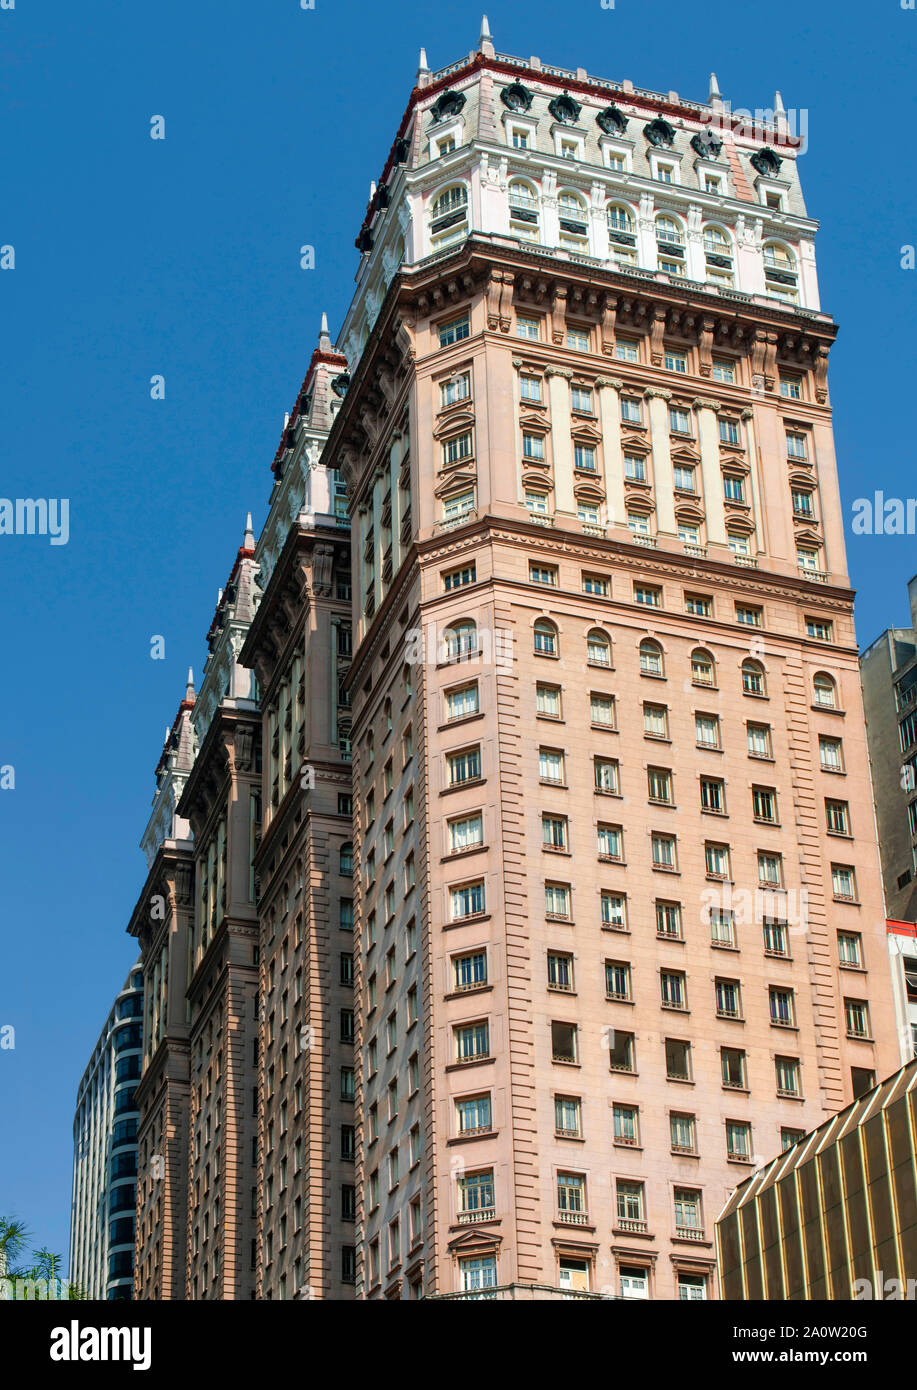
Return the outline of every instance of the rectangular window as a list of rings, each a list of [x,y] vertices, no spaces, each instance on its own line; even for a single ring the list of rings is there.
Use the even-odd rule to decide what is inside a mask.
[[[627,480],[639,482],[646,482],[647,478],[645,458],[640,455],[624,454],[624,475]]]
[[[543,717],[560,719],[562,710],[561,699],[561,688],[556,686],[538,682],[536,686],[536,712]]]
[[[782,888],[784,883],[783,872],[783,863],[781,854],[759,851],[757,856],[759,885],[763,887],[774,888]]]
[[[620,826],[599,824],[597,828],[598,854],[601,861],[623,861],[623,833]]]
[[[539,340],[540,336],[540,319],[526,316],[516,315],[516,333],[518,337],[535,341]]]
[[[479,711],[479,697],[478,686],[476,682],[456,690],[446,691],[446,707],[447,719],[451,721],[472,715]]]
[[[844,1005],[846,1028],[847,1036],[855,1038],[870,1038],[869,1011],[867,1001],[845,998]]]
[[[577,1097],[555,1096],[555,1132],[560,1137],[580,1137],[582,1133],[581,1108],[581,1101]]]
[[[761,627],[763,624],[763,611],[760,607],[741,604],[736,604],[736,622],[742,625],[754,627]]]
[[[592,693],[590,699],[591,724],[610,729],[615,728],[615,701],[613,696]]]
[[[470,336],[470,317],[466,314],[439,326],[439,344],[441,348],[451,345]]]
[[[800,1068],[798,1059],[783,1057],[776,1057],[775,1062],[776,1089],[779,1096],[796,1097],[801,1094]]]
[[[480,747],[475,747],[449,756],[448,760],[449,784],[454,786],[481,778],[481,760]]]
[[[678,940],[682,937],[681,914],[681,907],[679,903],[657,900],[655,904],[656,928],[657,936]]]
[[[594,784],[597,791],[605,793],[618,794],[620,789],[619,784],[619,762],[615,759],[594,757]]]
[[[621,1001],[631,999],[630,976],[630,968],[627,963],[616,961],[605,961],[605,982],[606,998]]]
[[[663,739],[668,739],[668,730],[667,707],[663,705],[648,704],[644,703],[643,710],[644,734],[648,737]]]
[[[489,1031],[487,1021],[456,1027],[454,1031],[456,1060],[459,1062],[470,1061],[489,1056]]]
[[[564,761],[564,755],[562,751],[542,748],[539,752],[539,777],[542,782],[563,785],[565,780]]]
[[[592,389],[581,387],[571,387],[571,408],[573,412],[583,414],[594,415]]]
[[[574,469],[591,473],[597,473],[597,454],[594,446],[577,443],[574,448]]]
[[[590,344],[589,332],[584,329],[578,329],[568,328],[566,335],[566,346],[572,349],[582,351],[588,351]]]
[[[659,587],[640,584],[634,584],[634,602],[643,606],[662,607],[662,591]]]
[[[675,837],[661,834],[652,834],[652,862],[654,868],[674,871],[677,867],[676,856],[676,844]]]
[[[620,398],[621,420],[627,423],[642,424],[642,407],[639,399],[623,396]]]
[[[472,437],[470,431],[466,431],[443,442],[442,449],[442,461],[445,466],[464,459],[470,458],[472,454]]]
[[[764,725],[748,724],[747,729],[747,745],[749,756],[771,760],[771,742],[769,726]]]
[[[558,920],[571,920],[571,897],[569,885],[550,883],[545,883],[545,910],[547,918]]]
[[[634,1106],[614,1104],[613,1111],[614,1144],[629,1147],[639,1147],[638,1109]]]
[[[472,562],[467,565],[455,570],[449,571],[443,574],[443,585],[445,591],[455,590],[476,582],[476,564]]]
[[[648,798],[650,802],[659,804],[672,805],[674,800],[671,770],[653,767],[649,767],[647,771]]]
[[[674,407],[670,406],[668,413],[670,431],[681,434],[688,435],[692,434],[691,427],[691,417],[688,411],[679,407]]]
[[[466,372],[458,375],[447,381],[441,383],[441,407],[447,407],[469,398],[471,393],[470,374]]]
[[[755,820],[772,824],[778,824],[778,812],[776,791],[771,788],[753,787],[752,791],[753,807],[753,815]]]
[[[479,812],[448,822],[449,848],[451,854],[461,853],[474,848],[480,847],[483,843],[483,818],[482,813]]]
[[[738,1019],[742,1018],[740,986],[737,980],[717,979],[715,983],[715,993],[716,1013],[718,1017],[730,1019]]]
[[[674,465],[673,470],[673,483],[675,490],[696,496],[696,475],[694,467],[689,465]]]
[[[725,803],[725,785],[722,779],[703,777],[700,780],[700,798],[702,810],[712,813],[725,814],[726,810]]]
[[[699,747],[708,748],[716,748],[720,747],[719,724],[718,716],[703,714],[695,714],[695,721],[696,741]]]
[[[860,968],[862,964],[861,936],[856,933],[843,933],[839,932],[837,937],[838,947],[838,956],[841,963],[845,965]]]
[[[568,823],[566,817],[547,814],[542,814],[543,845],[548,848],[558,850],[566,850],[568,846]]]
[[[718,947],[734,948],[736,944],[735,924],[733,913],[727,910],[719,909],[711,909],[709,919],[711,944]]]
[[[453,957],[453,986],[456,991],[464,991],[482,986],[487,983],[487,957],[485,951],[480,950]]]
[[[833,623],[829,620],[808,616],[805,620],[807,636],[823,642],[833,642]]]
[[[801,378],[795,376],[781,375],[779,381],[779,392],[782,398],[798,400],[802,398],[802,385]]]
[[[663,1008],[686,1011],[687,1007],[686,982],[684,973],[664,970],[660,974],[660,981],[661,1003]]]
[[[565,953],[549,952],[547,958],[547,982],[550,989],[563,992],[574,992],[573,956]]]
[[[795,431],[787,430],[786,435],[787,454],[790,459],[807,460],[808,456],[807,440],[806,435]]]
[[[664,354],[664,363],[665,369],[671,371],[682,374],[687,373],[687,357],[684,353],[667,350]]]
[[[746,1090],[746,1056],[743,1050],[723,1047],[720,1051],[722,1086],[727,1089]]]
[[[736,370],[735,363],[729,360],[717,358],[713,358],[711,376],[713,380],[729,384],[734,384],[736,380]]]
[[[765,918],[763,925],[764,947],[766,955],[776,957],[789,958],[787,923],[781,922]]]
[[[769,993],[769,1011],[771,1023],[776,1026],[795,1027],[795,1012],[793,990],[770,986]]]
[[[443,519],[449,521],[459,519],[474,510],[474,504],[475,496],[473,488],[451,495],[443,500]]]
[[[666,1077],[670,1080],[681,1081],[690,1081],[692,1077],[692,1067],[691,1046],[688,1041],[665,1038]]]
[[[847,801],[826,800],[825,804],[827,828],[829,833],[846,836],[850,835],[849,809]]]
[[[720,441],[727,444],[738,445],[740,441],[739,424],[738,420],[722,417],[719,420],[719,435]]]
[[[635,1042],[633,1033],[625,1033],[616,1028],[608,1032],[608,1042],[610,1058],[610,1070],[617,1072],[633,1073],[635,1069]]]
[[[555,1062],[576,1063],[578,1059],[577,1036],[576,1025],[567,1023],[551,1021],[552,1057]]]
[[[691,1154],[696,1153],[696,1121],[694,1115],[673,1113],[670,1116],[670,1142],[672,1151],[676,1153]]]
[[[616,341],[615,348],[615,356],[618,360],[634,362],[639,361],[639,345],[638,341],[619,337]]]
[[[534,562],[529,562],[529,578],[530,582],[552,587],[556,587],[558,583],[558,571],[556,566],[545,565]]]
[[[545,460],[544,436],[527,432],[522,432],[523,458],[540,462]]]
[[[726,475],[723,480],[724,488],[724,495],[727,500],[743,503],[745,502],[745,486],[743,478],[734,476]]]
[[[532,403],[540,404],[542,400],[542,383],[539,377],[524,375],[520,377],[520,395],[522,400]]]
[[[492,1127],[491,1097],[489,1093],[460,1099],[456,1101],[457,1133],[462,1134],[489,1132]]]
[[[626,931],[627,927],[626,910],[626,899],[624,895],[604,890],[601,895],[601,920],[603,928],[618,931]]]
[[[747,1162],[751,1160],[752,1149],[751,1136],[751,1127],[749,1123],[732,1121],[727,1120],[725,1124],[727,1156],[730,1160]]]
[[[609,582],[606,577],[587,573],[584,572],[582,576],[582,587],[584,593],[602,596],[608,596],[609,590]]]
[[[455,921],[482,914],[485,906],[484,885],[483,880],[474,883],[450,889],[450,904],[451,920]]]

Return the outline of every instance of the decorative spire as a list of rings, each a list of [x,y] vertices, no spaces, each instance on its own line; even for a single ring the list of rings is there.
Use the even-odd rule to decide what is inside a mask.
[[[721,100],[721,93],[718,86],[717,78],[715,73],[711,73],[709,80],[709,92],[708,99],[711,103],[715,100]]]
[[[425,47],[421,47],[419,57],[418,73],[429,73],[430,70],[428,66],[427,56]]]
[[[777,90],[774,97],[774,111],[776,116],[786,115],[785,109],[781,93]]]
[[[377,184],[375,180],[371,180],[370,184],[370,188],[369,201],[371,202],[374,197],[375,197]]]
[[[251,511],[247,513],[243,543],[243,549],[254,549],[254,538]]]
[[[186,701],[194,702],[196,695],[194,684],[193,669],[189,666],[188,671],[185,698]]]
[[[419,63],[417,74],[415,81],[415,85],[420,88],[428,86],[431,80],[431,75],[427,60],[426,48],[420,48]]]
[[[487,16],[486,14],[482,16],[481,28],[478,45],[479,51],[483,53],[487,56],[493,57],[495,52]]]
[[[323,352],[333,352],[333,346],[329,332],[327,315],[324,311],[321,316],[321,321],[319,343],[319,350]]]

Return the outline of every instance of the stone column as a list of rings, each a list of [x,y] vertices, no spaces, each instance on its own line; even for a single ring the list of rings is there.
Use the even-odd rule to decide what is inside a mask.
[[[599,406],[602,441],[607,520],[609,525],[626,526],[626,514],[621,445],[620,402],[619,394],[623,386],[623,380],[599,376],[595,383],[599,393]]]
[[[722,476],[719,459],[719,441],[717,416],[722,404],[717,400],[699,397],[694,399],[693,406],[697,416],[698,442],[700,450],[706,520],[707,542],[723,545],[727,544]]]
[[[545,374],[547,379],[551,420],[555,513],[575,516],[577,510],[573,487],[573,450],[572,446],[569,383],[573,373],[569,369],[547,366]]]
[[[653,456],[654,489],[656,508],[656,530],[658,534],[676,535],[675,507],[668,423],[668,403],[671,399],[671,391],[648,388],[644,393],[649,405],[650,434]]]

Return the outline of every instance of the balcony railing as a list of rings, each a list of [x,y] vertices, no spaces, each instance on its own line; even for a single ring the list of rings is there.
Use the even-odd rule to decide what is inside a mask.
[[[589,1224],[587,1213],[574,1211],[558,1211],[556,1219],[559,1224],[575,1226],[585,1226]]]
[[[568,1299],[593,1300],[612,1298],[617,1299],[619,1295],[607,1295],[584,1290],[562,1289],[556,1286],[538,1285],[508,1284],[477,1289],[432,1295],[428,1296],[433,1300],[472,1301],[492,1300],[497,1301],[548,1301]]]
[[[616,1223],[617,1229],[623,1232],[640,1234],[647,1232],[647,1221],[643,1219],[621,1217],[619,1216]]]
[[[698,1227],[690,1226],[676,1225],[675,1231],[677,1238],[687,1240],[703,1242],[705,1238],[703,1229]]]
[[[828,584],[828,574],[827,572],[802,566],[798,567],[800,577],[817,583]]]
[[[495,1217],[495,1207],[492,1206],[479,1208],[471,1211],[460,1212],[458,1215],[458,1224],[474,1224],[491,1220]]]

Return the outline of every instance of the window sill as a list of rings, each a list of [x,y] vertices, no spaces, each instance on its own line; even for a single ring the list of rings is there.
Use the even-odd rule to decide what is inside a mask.
[[[444,1069],[447,1073],[452,1072],[459,1072],[486,1064],[492,1064],[496,1059],[491,1056],[486,1056],[450,1063]]]
[[[440,796],[452,794],[468,788],[476,788],[486,784],[487,779],[483,777],[479,777],[460,782],[441,789],[439,793]]]
[[[674,867],[654,864],[651,865],[652,871],[672,876],[680,876],[681,871]]]
[[[616,734],[620,731],[614,726],[609,724],[592,721],[590,726],[593,730]]]
[[[739,955],[741,949],[735,944],[710,940],[711,949],[732,952]]]
[[[450,1001],[480,994],[486,992],[492,992],[494,985],[486,983],[463,989],[453,990],[447,993],[443,996],[444,1000]]]
[[[542,850],[546,853],[563,856],[571,857],[571,851],[565,847],[542,843]]]
[[[436,727],[438,732],[443,732],[484,718],[484,712],[479,710],[469,714],[458,716],[452,720],[448,720]]]
[[[868,972],[867,967],[849,962],[840,961],[838,964],[840,969],[863,975],[865,976]]]
[[[489,848],[488,844],[482,843],[465,849],[452,852],[440,858],[440,863],[451,863],[478,853],[486,852]]]
[[[459,1135],[448,1138],[446,1141],[446,1146],[453,1146],[472,1143],[478,1140],[493,1138],[497,1136],[500,1131],[493,1129],[488,1129],[473,1133]]]
[[[442,928],[444,931],[491,920],[491,913],[476,913],[457,919],[442,923]]]

